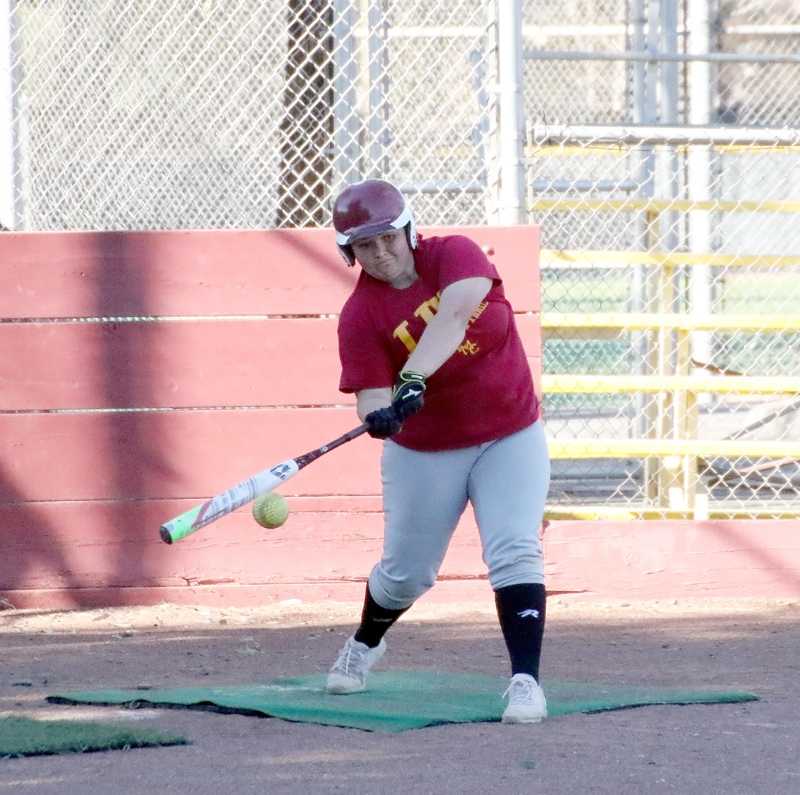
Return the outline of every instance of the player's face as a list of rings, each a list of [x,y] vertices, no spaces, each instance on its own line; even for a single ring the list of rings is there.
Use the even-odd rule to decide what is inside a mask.
[[[411,285],[416,279],[413,253],[409,247],[404,229],[388,231],[375,236],[356,241],[352,245],[355,256],[365,271],[375,278],[388,283],[399,290]]]

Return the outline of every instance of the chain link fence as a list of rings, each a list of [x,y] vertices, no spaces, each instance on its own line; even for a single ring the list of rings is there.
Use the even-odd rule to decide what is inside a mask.
[[[520,173],[522,219],[542,225],[545,404],[555,460],[551,504],[569,509],[623,510],[642,515],[782,516],[800,507],[800,322],[800,93],[800,10],[793,0],[460,0],[444,4],[428,0],[3,0],[2,141],[2,223],[20,230],[305,227],[329,224],[330,200],[343,183],[370,176],[388,177],[408,193],[421,225],[506,223],[511,174]],[[509,158],[507,99],[516,100],[526,136]],[[520,46],[516,72],[507,72],[509,23]]]
[[[327,225],[330,195],[340,183],[380,173],[422,193],[416,211],[430,221],[479,222],[485,218],[485,157],[476,138],[481,116],[476,85],[493,60],[491,15],[486,3],[467,0],[450,4],[331,0],[241,0],[227,3],[180,0],[53,0],[45,2],[13,2],[10,27],[14,131],[15,227],[28,229],[233,228]]]

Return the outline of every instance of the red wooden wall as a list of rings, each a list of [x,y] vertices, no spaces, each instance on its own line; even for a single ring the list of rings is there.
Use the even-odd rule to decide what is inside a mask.
[[[0,236],[0,363],[0,431],[4,452],[0,466],[0,593],[17,606],[101,605],[171,601],[241,604],[277,598],[361,598],[364,580],[381,549],[379,443],[365,436],[313,464],[280,489],[290,503],[290,519],[276,532],[257,527],[246,508],[170,547],[158,540],[160,523],[266,466],[314,448],[358,423],[352,397],[339,394],[336,316],[358,273],[339,258],[329,230],[101,233],[13,233]],[[539,368],[537,228],[460,228],[484,247],[501,270],[537,373]],[[452,592],[452,583],[473,583],[484,574],[470,515],[459,530],[443,573],[442,593]]]
[[[363,437],[319,460],[281,488],[292,510],[285,526],[273,532],[257,527],[245,508],[171,547],[158,540],[159,524],[263,467],[313,448],[356,424],[352,399],[337,392],[336,316],[357,274],[343,265],[328,230],[257,231],[94,233],[3,233],[0,242],[0,594],[18,607],[59,607],[170,602],[243,605],[275,599],[361,599],[364,580],[380,551],[382,528],[378,474],[379,442]],[[800,594],[800,521],[709,522],[552,522],[544,533],[549,590],[604,597],[769,596]],[[504,276],[536,374],[539,370],[538,230],[533,227],[459,229],[485,247]],[[490,599],[474,524],[468,509],[446,559],[440,582],[426,599]]]

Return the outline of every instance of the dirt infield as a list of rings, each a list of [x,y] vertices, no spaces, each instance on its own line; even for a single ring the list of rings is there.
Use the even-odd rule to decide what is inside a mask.
[[[31,714],[75,718],[131,720],[187,736],[191,746],[0,760],[0,793],[198,793],[421,793],[644,793],[800,793],[800,600],[607,603],[573,601],[570,597],[550,598],[542,678],[694,688],[707,687],[754,691],[761,701],[726,705],[647,707],[602,714],[558,717],[535,726],[505,726],[495,723],[440,726],[390,735],[259,718],[177,710],[125,710],[48,705],[45,695],[81,688],[253,683],[277,677],[326,670],[359,613],[360,605],[284,603],[257,609],[219,609],[166,606],[85,611],[1,611],[0,616],[0,714]],[[432,669],[506,675],[506,657],[489,598],[484,608],[418,603],[392,631],[384,667]]]

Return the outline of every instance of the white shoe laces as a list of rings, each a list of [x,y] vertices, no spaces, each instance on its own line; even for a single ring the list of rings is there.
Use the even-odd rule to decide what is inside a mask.
[[[337,659],[333,669],[347,675],[353,675],[360,676],[363,672],[363,664],[370,649],[354,641],[349,640],[342,649]]]
[[[535,679],[526,677],[514,676],[508,687],[503,694],[504,699],[507,695],[509,699],[509,704],[528,704],[533,701],[537,686]]]

